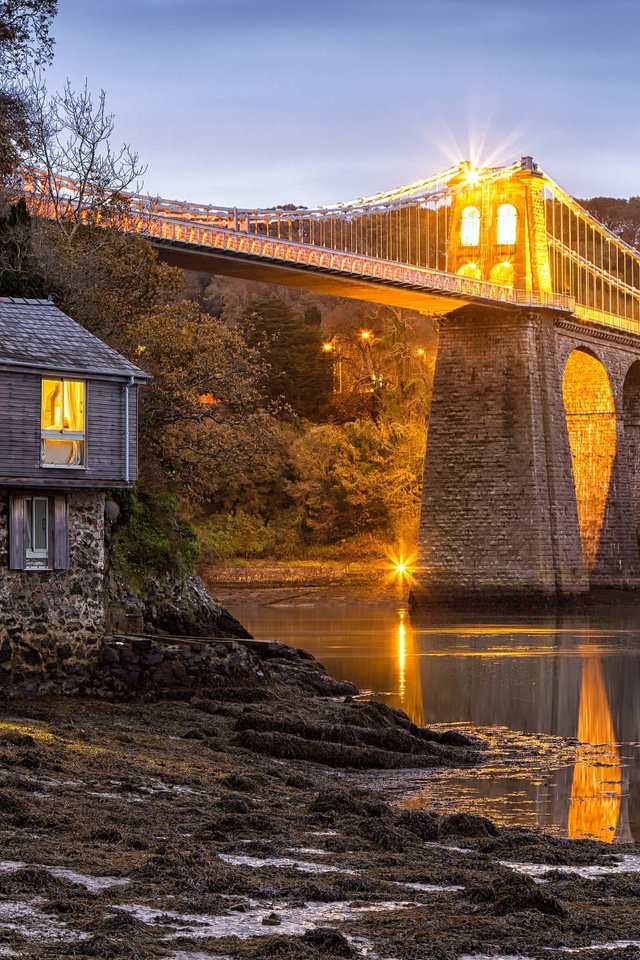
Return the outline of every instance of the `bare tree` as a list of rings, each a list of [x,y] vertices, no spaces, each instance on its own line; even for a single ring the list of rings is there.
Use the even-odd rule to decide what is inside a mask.
[[[32,74],[29,86],[28,98],[31,105],[32,117],[30,162],[44,175],[32,179],[39,214],[55,221],[71,244],[81,225],[108,224],[116,225],[126,214],[127,202],[123,194],[128,191],[141,192],[141,180],[146,168],[141,165],[139,155],[126,143],[118,148],[113,148],[114,115],[106,110],[106,93],[102,89],[95,101],[86,83],[80,91],[74,91],[68,80],[61,92],[50,95],[41,74]]]

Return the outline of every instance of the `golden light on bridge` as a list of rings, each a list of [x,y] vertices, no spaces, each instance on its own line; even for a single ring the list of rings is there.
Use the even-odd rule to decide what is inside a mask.
[[[325,352],[329,352],[333,351],[334,347],[334,345],[330,342],[326,342],[322,344],[322,350]]]
[[[478,183],[480,179],[480,175],[479,171],[470,165],[465,172],[464,177],[465,183],[469,186],[474,186]]]

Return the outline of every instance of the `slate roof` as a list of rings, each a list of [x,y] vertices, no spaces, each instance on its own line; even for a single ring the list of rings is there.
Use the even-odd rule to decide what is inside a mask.
[[[148,375],[73,320],[47,300],[0,297],[0,366],[15,366],[42,369],[52,372],[58,371],[121,377],[133,377],[137,380],[147,379]]]

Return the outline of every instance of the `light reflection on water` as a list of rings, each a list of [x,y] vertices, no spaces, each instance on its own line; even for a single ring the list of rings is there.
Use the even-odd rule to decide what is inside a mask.
[[[417,621],[400,605],[310,603],[306,605],[254,605],[232,602],[232,610],[258,638],[278,639],[311,650],[337,678],[347,678],[393,706],[401,707],[418,724],[472,724],[483,727],[498,726],[526,733],[578,739],[593,746],[576,750],[575,763],[538,778],[506,774],[475,778],[462,776],[446,781],[451,801],[509,823],[542,827],[571,836],[596,836],[603,840],[640,839],[640,616],[633,608],[555,614],[526,621],[454,624]]]

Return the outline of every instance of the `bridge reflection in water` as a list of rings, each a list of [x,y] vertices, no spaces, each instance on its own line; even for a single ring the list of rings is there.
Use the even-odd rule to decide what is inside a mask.
[[[275,636],[311,650],[335,676],[352,679],[363,690],[375,691],[384,702],[403,708],[416,723],[471,723],[482,727],[497,726],[531,736],[523,741],[538,750],[537,736],[577,738],[584,743],[552,768],[535,760],[525,769],[497,766],[486,777],[449,776],[422,791],[418,802],[434,806],[444,797],[447,803],[482,812],[505,823],[529,827],[538,826],[575,837],[592,835],[604,840],[640,839],[640,632],[638,615],[612,610],[596,614],[558,615],[518,623],[415,624],[406,611],[389,606],[319,603],[295,608],[231,606],[257,637]]]
[[[577,761],[574,768],[568,819],[568,833],[570,837],[595,836],[603,840],[611,840],[619,821],[621,802],[621,777],[620,754],[615,742],[615,736],[601,660],[587,655],[583,663],[577,734],[578,740],[593,746],[578,748]]]

